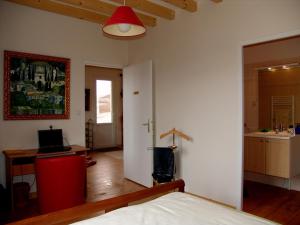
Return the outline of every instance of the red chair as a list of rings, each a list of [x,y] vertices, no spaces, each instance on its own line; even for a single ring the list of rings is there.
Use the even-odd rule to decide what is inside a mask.
[[[69,156],[64,156],[44,158],[37,158],[35,162],[37,189],[39,207],[41,214],[47,213],[58,210],[68,208],[85,203],[86,177],[86,172],[85,157],[74,155]]]

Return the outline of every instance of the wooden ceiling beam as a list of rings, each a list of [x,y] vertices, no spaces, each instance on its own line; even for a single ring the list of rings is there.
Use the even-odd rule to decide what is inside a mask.
[[[196,2],[193,0],[162,0],[164,1],[175,6],[191,12],[193,12],[197,11],[197,2]]]
[[[87,10],[91,10],[101,14],[101,13],[104,14],[111,16],[114,11],[116,10],[117,6],[115,5],[104,2],[97,0],[56,0],[56,1],[65,3],[73,5]],[[137,15],[143,23],[144,25],[153,27],[156,26],[156,18],[151,16],[146,15],[141,13],[136,12]]]
[[[160,5],[152,2],[148,0],[126,0],[125,3],[126,5],[131,7],[142,11],[153,15],[161,17],[166,19],[173,20],[175,17],[175,11],[166,7]],[[118,4],[123,4],[124,1],[122,0],[110,0],[113,2],[120,3]]]
[[[66,5],[57,3],[49,0],[5,0],[7,1],[39,9],[63,15],[77,18],[100,24],[103,24],[108,18],[108,16],[96,13],[86,10]]]

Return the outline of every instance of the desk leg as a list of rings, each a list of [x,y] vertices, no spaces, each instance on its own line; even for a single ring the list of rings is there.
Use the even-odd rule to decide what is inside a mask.
[[[14,204],[13,187],[13,183],[12,164],[13,164],[12,159],[6,157],[6,188],[8,192],[10,201],[10,208],[13,213],[14,210]]]

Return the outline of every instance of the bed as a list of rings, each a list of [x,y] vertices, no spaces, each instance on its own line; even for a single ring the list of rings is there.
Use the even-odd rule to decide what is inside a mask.
[[[222,205],[188,194],[184,193],[184,184],[183,179],[168,183],[118,197],[92,203],[88,203],[80,206],[43,215],[27,219],[13,223],[14,225],[41,224],[47,224],[51,225],[58,224],[89,225],[170,225],[168,224],[177,225],[183,224],[188,225],[274,225],[276,223],[245,213],[226,206]],[[108,212],[102,215],[98,215],[104,211]],[[141,203],[139,202],[146,199],[148,201]],[[133,203],[138,201],[139,204],[131,205]],[[175,188],[178,191],[174,192]]]

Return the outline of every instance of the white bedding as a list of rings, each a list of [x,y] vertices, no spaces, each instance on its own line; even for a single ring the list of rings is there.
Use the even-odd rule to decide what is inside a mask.
[[[75,223],[77,225],[274,225],[274,223],[261,218],[244,213],[237,210],[226,207],[188,194],[177,192],[171,193],[156,199],[142,204],[121,208],[103,215]]]

